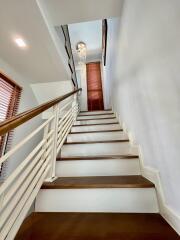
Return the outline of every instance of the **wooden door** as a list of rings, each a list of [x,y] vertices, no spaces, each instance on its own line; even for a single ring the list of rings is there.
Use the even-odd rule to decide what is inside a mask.
[[[88,105],[88,109],[89,111],[98,110],[104,110],[103,95],[102,86],[101,71],[100,66],[100,62],[96,62],[94,63],[89,63],[86,65],[87,77],[87,91]]]

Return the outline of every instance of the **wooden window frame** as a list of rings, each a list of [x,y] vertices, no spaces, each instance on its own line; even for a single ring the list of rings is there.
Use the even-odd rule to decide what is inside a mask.
[[[0,78],[2,79],[13,88],[12,94],[11,95],[11,99],[9,103],[8,109],[5,120],[6,120],[17,114],[20,100],[22,89],[22,87],[20,86],[14,81],[5,74],[0,71]],[[0,157],[2,156],[10,149],[13,137],[13,131],[10,131],[4,135],[0,136]],[[0,167],[0,177],[2,174],[3,163]]]

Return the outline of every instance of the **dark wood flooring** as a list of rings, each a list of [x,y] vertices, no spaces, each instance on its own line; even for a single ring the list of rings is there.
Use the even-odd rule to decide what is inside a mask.
[[[102,176],[82,177],[62,177],[58,178],[53,182],[46,182],[42,185],[41,189],[77,189],[82,188],[80,189],[91,188],[150,188],[154,187],[154,184],[140,175],[131,175],[129,176]]]
[[[180,238],[170,226],[166,222],[159,214],[149,214],[105,213],[32,213],[24,222],[21,227],[15,239],[16,240],[179,240]]]

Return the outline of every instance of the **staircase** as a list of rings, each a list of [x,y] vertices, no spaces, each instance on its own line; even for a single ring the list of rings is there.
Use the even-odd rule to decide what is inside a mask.
[[[179,239],[179,237],[158,213],[158,205],[155,187],[153,183],[141,176],[141,172],[138,151],[137,147],[132,145],[129,141],[127,134],[124,132],[115,115],[110,109],[106,111],[80,112],[68,135],[66,140],[57,157],[56,166],[56,174],[57,178],[51,182],[44,182],[36,198],[35,205],[35,212],[30,215],[24,222],[19,231],[15,239],[17,240],[24,239],[28,240],[33,239],[64,239],[68,240],[73,239],[80,240],[89,239],[93,240],[102,239],[114,239],[153,240],[168,239],[170,240]]]

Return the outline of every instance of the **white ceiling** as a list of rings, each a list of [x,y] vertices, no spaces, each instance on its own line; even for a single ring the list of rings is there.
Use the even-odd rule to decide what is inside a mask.
[[[53,43],[49,32],[41,14],[38,6],[35,0],[1,0],[0,15],[0,57],[13,67],[20,73],[24,76],[31,82],[46,82],[64,80],[68,78],[68,75],[63,63]],[[28,45],[28,49],[21,49],[16,46],[14,42],[14,37],[20,37],[24,38]]]
[[[62,46],[60,47],[60,41],[54,28],[56,26],[72,23],[85,21],[89,21],[106,18],[117,16],[119,16],[121,12],[122,0],[75,0],[12,0],[0,0],[0,57],[15,69],[19,73],[26,77],[31,83],[56,81],[69,79],[69,76],[62,51]],[[23,50],[16,46],[13,40],[16,37],[20,37],[24,38],[28,45],[28,48]]]
[[[53,25],[56,26],[67,24],[82,22],[97,20],[105,18],[109,18],[116,17],[120,16],[121,8],[122,8],[123,0],[38,0],[38,1],[45,12],[48,12],[49,16],[51,19]]]
[[[98,21],[85,22],[81,23],[73,24],[68,25],[71,42],[72,49],[74,57],[75,62],[78,62],[78,57],[77,53],[76,48],[77,43],[81,41],[85,43],[87,48],[87,56],[86,60],[87,62],[101,60],[102,52],[102,20],[96,20]]]

